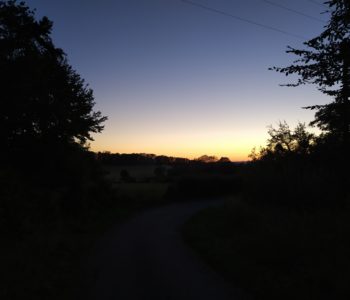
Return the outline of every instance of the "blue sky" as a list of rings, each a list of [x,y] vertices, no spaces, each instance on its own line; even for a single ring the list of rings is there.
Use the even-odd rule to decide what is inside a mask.
[[[325,103],[330,101],[313,87],[283,88],[278,85],[293,79],[268,70],[272,66],[283,66],[291,63],[295,57],[285,53],[287,45],[301,47],[304,40],[244,22],[176,0],[90,0],[60,1],[31,0],[25,2],[32,8],[36,8],[37,17],[45,15],[54,22],[53,37],[55,44],[66,52],[70,63],[93,89],[96,100],[96,108],[109,117],[103,133],[95,136],[95,141],[91,144],[92,150],[106,150],[114,152],[143,152],[170,155],[194,157],[204,154],[230,157],[234,160],[245,160],[252,147],[264,144],[267,137],[267,126],[284,119],[293,126],[299,121],[308,123],[313,117],[313,112],[302,110],[302,106]],[[288,1],[284,0],[195,0],[201,4],[308,39],[319,34],[325,24],[277,7],[267,2],[273,2],[314,17],[327,21],[327,14],[320,15],[324,7],[307,0]]]

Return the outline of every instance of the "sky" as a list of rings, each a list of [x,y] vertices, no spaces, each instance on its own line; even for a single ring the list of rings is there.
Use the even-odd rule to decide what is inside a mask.
[[[197,3],[224,12],[223,14],[177,0],[27,0],[29,8],[36,8],[36,17],[47,16],[54,22],[52,36],[55,45],[66,52],[69,62],[93,90],[96,103],[95,109],[108,117],[104,131],[95,135],[90,148],[95,151],[106,151],[122,153],[150,153],[193,158],[205,155],[225,156],[235,161],[245,160],[253,147],[264,145],[268,137],[267,126],[285,120],[293,127],[299,122],[309,123],[313,118],[313,112],[300,108],[305,106],[330,102],[314,85],[295,88],[282,87],[278,84],[292,82],[297,77],[286,77],[282,74],[267,70],[273,66],[287,66],[296,58],[285,52],[287,45],[303,49],[302,42],[316,36],[321,32],[328,18],[328,14],[319,14],[325,10],[321,0],[193,0]],[[230,14],[241,19],[234,18],[224,14]]]

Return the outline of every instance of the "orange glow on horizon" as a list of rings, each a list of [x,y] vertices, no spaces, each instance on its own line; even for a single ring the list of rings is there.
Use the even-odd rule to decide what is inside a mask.
[[[95,152],[103,152],[107,151],[112,153],[127,154],[137,153],[138,154],[143,153],[148,154],[163,155],[171,157],[185,158],[190,159],[195,159],[203,155],[214,156],[219,159],[222,157],[228,157],[231,161],[236,162],[243,161],[247,161],[249,160],[248,156],[251,151],[251,148],[249,151],[239,154],[234,155],[230,155],[226,153],[203,152],[192,152],[172,151],[174,152],[154,151],[150,150],[150,151],[139,150],[135,149],[126,150],[101,148],[93,146],[91,150]]]
[[[91,143],[91,150],[96,152],[101,151],[108,151],[112,153],[143,153],[187,158],[192,159],[197,158],[203,155],[210,155],[218,157],[227,157],[232,161],[245,161],[249,160],[248,156],[253,148],[265,144],[266,138],[266,133],[247,132],[234,134],[229,132],[223,133],[219,133],[183,134],[175,134],[158,136],[154,134],[149,134],[149,136],[126,136],[120,135],[118,138],[107,133],[105,134],[94,136],[95,141]]]

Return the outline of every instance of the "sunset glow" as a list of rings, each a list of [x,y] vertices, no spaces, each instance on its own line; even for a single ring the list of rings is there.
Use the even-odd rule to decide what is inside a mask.
[[[265,134],[257,135],[247,132],[245,133],[242,132],[238,133],[214,133],[196,134],[192,135],[180,133],[167,136],[159,136],[152,134],[135,139],[125,137],[125,142],[123,146],[117,141],[113,142],[111,138],[105,135],[97,138],[96,142],[93,143],[92,149],[96,151],[104,151],[107,149],[112,152],[127,153],[153,153],[159,155],[166,155],[179,157],[196,158],[204,154],[213,155],[219,157],[228,157],[234,161],[240,161],[247,160],[247,156],[253,147],[258,144],[263,144],[266,138]]]
[[[313,118],[312,112],[300,108],[304,106],[326,103],[327,99],[313,87],[303,87],[295,89],[283,88],[278,85],[294,80],[268,70],[272,66],[286,66],[294,59],[285,53],[287,45],[300,47],[303,41],[293,35],[300,35],[310,38],[322,31],[322,24],[259,1],[251,3],[246,1],[202,1],[207,5],[288,32],[285,34],[243,22],[192,6],[187,5],[181,1],[106,1],[99,3],[92,1],[57,1],[29,0],[28,5],[37,8],[37,15],[49,15],[54,22],[53,38],[57,45],[66,51],[71,64],[94,91],[97,109],[108,117],[104,132],[95,136],[90,149],[97,151],[151,153],[192,158],[204,155],[226,156],[235,161],[246,160],[252,148],[264,145],[267,137],[267,126],[285,119],[292,127],[298,122],[310,122]],[[320,17],[321,7],[304,0],[293,1],[293,7],[308,14]],[[291,2],[284,0],[284,4],[292,6]]]

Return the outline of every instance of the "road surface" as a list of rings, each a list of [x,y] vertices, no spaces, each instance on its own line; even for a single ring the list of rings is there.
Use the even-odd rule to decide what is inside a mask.
[[[95,271],[95,279],[87,298],[99,300],[167,300],[175,299],[180,300],[222,300],[243,299],[239,292],[233,289],[223,281],[221,277],[214,272],[198,258],[195,254],[182,240],[180,229],[187,219],[203,208],[223,203],[219,201],[208,201],[175,204],[146,211],[123,225],[117,227],[109,232],[99,243],[93,259]]]

